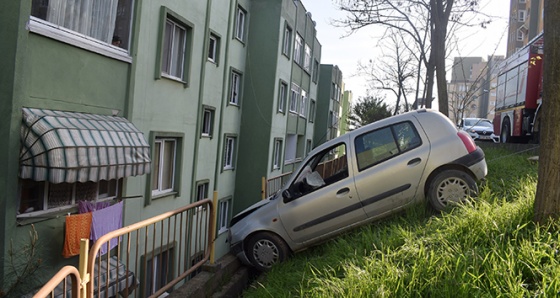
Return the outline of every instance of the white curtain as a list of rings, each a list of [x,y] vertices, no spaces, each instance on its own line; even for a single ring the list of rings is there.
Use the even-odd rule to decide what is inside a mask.
[[[105,42],[111,43],[113,37],[117,12],[118,0],[50,0],[47,15],[47,21]]]

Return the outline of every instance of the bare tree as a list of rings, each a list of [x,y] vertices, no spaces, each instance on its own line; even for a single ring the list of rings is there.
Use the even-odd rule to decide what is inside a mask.
[[[386,41],[383,48],[381,57],[375,60],[371,60],[366,64],[359,64],[358,68],[360,73],[367,76],[371,89],[387,91],[393,94],[396,98],[396,102],[393,114],[394,115],[401,111],[409,111],[408,95],[413,92],[410,81],[414,79],[416,70],[415,57],[411,55],[410,49],[405,46],[405,42],[400,35],[395,34],[391,28],[388,32]],[[401,100],[404,102],[401,107]]]
[[[557,121],[557,117],[560,113],[560,29],[558,25],[560,21],[560,1],[554,0],[544,0],[544,10],[546,13],[544,20],[544,50],[546,62],[544,63],[543,88],[543,116],[541,124],[541,143],[539,155],[539,168],[537,189],[534,206],[534,220],[539,223],[544,223],[548,221],[560,218],[560,189],[557,182],[560,181],[560,134],[557,133],[560,129],[560,122]]]
[[[347,27],[352,31],[371,25],[377,25],[395,29],[402,35],[409,36],[417,45],[419,52],[419,59],[426,66],[425,84],[423,96],[426,100],[426,107],[431,108],[432,93],[435,74],[437,79],[439,110],[448,116],[448,103],[445,60],[446,56],[446,42],[448,35],[448,28],[449,22],[461,23],[465,14],[476,12],[480,0],[371,0],[367,1],[361,0],[338,0],[339,8],[349,14],[345,19],[339,21],[339,25]],[[420,98],[419,94],[415,98]]]

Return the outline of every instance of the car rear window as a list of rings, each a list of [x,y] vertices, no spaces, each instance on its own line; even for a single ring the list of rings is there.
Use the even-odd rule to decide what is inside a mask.
[[[363,134],[357,137],[354,142],[358,166],[358,170],[361,171],[381,162],[382,162],[402,153],[413,149],[421,145],[421,140],[414,126],[411,122],[403,122],[386,127]]]

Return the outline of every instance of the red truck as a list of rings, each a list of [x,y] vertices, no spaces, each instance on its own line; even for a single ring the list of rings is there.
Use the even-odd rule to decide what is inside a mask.
[[[543,32],[533,39],[525,46],[506,59],[501,65],[501,69],[498,75],[497,84],[494,124],[494,130],[495,134],[500,136],[501,143],[514,142],[525,142],[529,141],[538,142],[539,134],[540,109],[542,104],[543,60],[543,47],[544,43]]]

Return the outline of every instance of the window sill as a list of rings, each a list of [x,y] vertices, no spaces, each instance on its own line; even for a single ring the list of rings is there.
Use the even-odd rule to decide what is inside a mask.
[[[18,226],[23,226],[40,222],[53,219],[58,219],[67,215],[74,214],[78,212],[78,208],[74,206],[63,210],[54,211],[48,212],[49,211],[39,214],[23,214],[17,215],[17,219],[16,222]]]
[[[50,38],[73,46],[111,58],[128,63],[132,63],[132,58],[126,50],[113,46],[103,42],[67,29],[45,21],[35,17],[30,17],[30,19],[27,23],[27,28],[30,32]]]
[[[174,198],[178,196],[178,192],[174,191],[170,191],[168,192],[152,193],[151,198],[152,202],[153,200],[157,200],[168,197],[172,197]]]
[[[161,72],[161,77],[166,79],[180,83],[185,85],[186,86],[187,86],[187,82],[180,78]]]

